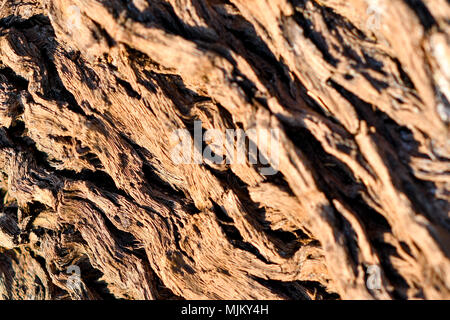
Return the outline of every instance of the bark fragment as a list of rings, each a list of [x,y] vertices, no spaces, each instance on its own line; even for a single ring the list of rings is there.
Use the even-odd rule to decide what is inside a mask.
[[[450,252],[449,37],[450,6],[445,0],[380,0],[376,11],[370,1],[312,0],[149,1],[51,0],[12,1],[0,5],[0,185],[3,202],[0,215],[0,297],[6,299],[91,299],[110,298],[143,299],[331,299],[450,298]],[[201,121],[203,129],[279,130],[277,175],[262,175],[260,163],[176,164],[171,157],[171,135],[181,128],[193,133],[194,121]],[[373,265],[381,270],[381,286],[372,290],[366,286]],[[69,266],[78,266],[81,272],[79,286],[70,286]],[[268,150],[268,141],[257,141],[258,150]],[[379,29],[370,23],[377,14]]]

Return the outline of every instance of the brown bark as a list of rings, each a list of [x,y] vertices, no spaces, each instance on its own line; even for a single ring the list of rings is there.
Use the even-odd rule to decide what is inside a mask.
[[[447,0],[380,0],[377,7],[369,0],[41,0],[0,0],[0,184],[3,200],[0,216],[0,299],[99,299],[103,298],[154,299],[330,299],[450,298],[450,145],[449,141],[450,89],[450,6]],[[203,129],[280,129],[279,172],[272,176],[262,175],[258,164],[175,164],[171,157],[171,133],[186,127],[192,134],[194,120],[202,120]],[[371,290],[366,287],[369,266],[380,267],[382,288]],[[67,268],[72,265],[81,268],[81,286],[69,287]],[[265,141],[258,141],[258,150],[269,148]]]

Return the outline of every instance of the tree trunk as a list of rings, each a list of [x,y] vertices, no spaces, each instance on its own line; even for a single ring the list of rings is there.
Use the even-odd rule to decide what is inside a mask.
[[[0,184],[2,201],[0,217],[0,298],[9,299],[408,299],[450,299],[450,129],[450,3],[445,0],[90,0],[0,0]],[[187,133],[189,143],[182,148],[198,157],[180,163],[174,155]],[[224,145],[211,142],[205,133],[224,132],[236,133]],[[245,161],[236,161],[226,151],[244,141]],[[271,136],[253,137],[250,132],[269,132]],[[198,140],[199,127],[205,139]]]

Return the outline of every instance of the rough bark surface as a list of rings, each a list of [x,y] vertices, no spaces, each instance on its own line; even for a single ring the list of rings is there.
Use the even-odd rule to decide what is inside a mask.
[[[450,109],[450,3],[445,0],[110,0],[0,0],[0,183],[2,200],[0,218],[0,299],[361,299],[450,298],[450,152],[449,131]],[[264,177],[256,164],[175,164],[171,158],[171,134],[182,127],[192,132],[194,120],[202,120],[203,129],[280,129],[279,174]],[[368,268],[375,265],[381,269],[382,287],[375,290],[367,289]],[[81,267],[81,286],[69,286],[67,268],[72,265]],[[376,1],[379,27],[368,27]],[[265,141],[258,141],[259,151],[269,148]]]

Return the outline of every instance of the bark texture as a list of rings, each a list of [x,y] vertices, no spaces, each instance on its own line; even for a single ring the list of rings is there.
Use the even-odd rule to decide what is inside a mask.
[[[0,218],[0,299],[360,299],[450,298],[450,152],[449,131],[450,109],[450,3],[445,0],[83,0],[0,0],[0,183],[2,200]],[[176,164],[171,160],[172,132],[183,127],[192,132],[195,120],[202,120],[203,129],[280,129],[279,174],[264,177],[258,164]],[[381,289],[367,289],[368,267],[379,266],[382,282]],[[80,286],[68,286],[68,266],[79,266],[82,280]],[[259,151],[268,149],[267,141],[258,141]]]

